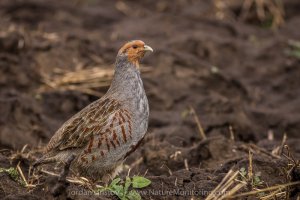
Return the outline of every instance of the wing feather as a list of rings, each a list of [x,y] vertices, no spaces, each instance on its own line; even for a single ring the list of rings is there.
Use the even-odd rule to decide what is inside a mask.
[[[79,148],[87,144],[90,137],[94,134],[99,134],[104,131],[105,128],[109,122],[110,117],[112,116],[121,109],[121,105],[115,100],[110,98],[102,98],[94,102],[89,105],[76,114],[66,122],[62,126],[54,135],[51,139],[47,147],[47,152],[51,151],[55,149],[62,150],[70,148]]]

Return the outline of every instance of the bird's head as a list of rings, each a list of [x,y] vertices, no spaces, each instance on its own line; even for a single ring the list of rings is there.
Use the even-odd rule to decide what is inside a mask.
[[[129,42],[128,42],[124,45],[122,47],[119,51],[118,54],[118,56],[126,57],[129,62],[133,63],[136,67],[137,68],[139,68],[139,62],[143,57],[147,51],[149,51],[153,52],[153,50],[150,46],[146,45],[143,41],[139,40],[134,40]]]

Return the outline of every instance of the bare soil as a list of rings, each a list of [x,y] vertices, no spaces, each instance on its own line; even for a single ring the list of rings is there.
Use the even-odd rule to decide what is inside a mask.
[[[145,174],[153,183],[143,191],[150,193],[142,195],[144,199],[189,199],[194,195],[201,199],[214,189],[231,168],[238,169],[248,166],[248,152],[252,144],[254,172],[259,172],[266,186],[270,186],[300,180],[300,171],[295,170],[288,181],[283,169],[289,162],[283,157],[278,158],[272,157],[271,151],[281,144],[284,133],[287,133],[287,144],[296,159],[300,157],[300,90],[300,59],[286,53],[291,49],[287,41],[300,39],[300,2],[296,0],[285,1],[286,17],[285,24],[275,31],[265,27],[258,21],[235,21],[231,19],[220,20],[216,19],[211,1],[137,1],[71,0],[67,1],[49,0],[1,0],[0,5],[0,152],[0,167],[5,168],[16,165],[20,160],[25,176],[36,157],[17,154],[27,144],[25,152],[34,151],[45,146],[55,131],[69,118],[98,97],[75,91],[50,91],[41,94],[37,92],[43,81],[44,74],[53,74],[57,69],[64,70],[84,69],[94,66],[107,66],[112,65],[119,47],[126,41],[134,39],[142,39],[156,51],[144,59],[143,64],[152,70],[142,75],[151,110],[148,133],[140,147],[127,159],[125,164],[132,167],[130,174]],[[44,175],[42,184],[31,190],[25,188],[4,173],[0,173],[0,197],[4,199],[53,199],[51,189],[57,181],[55,177]],[[81,195],[86,189],[71,183],[64,195],[60,195],[59,199],[109,199],[113,197],[90,195]],[[194,108],[208,138],[202,139],[193,116],[184,116],[190,105]],[[175,193],[171,197],[160,193],[179,190],[184,191],[199,191],[194,194]],[[300,187],[291,187],[290,198],[296,198]],[[237,13],[241,11],[236,7],[232,7],[232,12]],[[104,94],[107,88],[101,88],[97,91]],[[125,177],[127,173],[126,169],[120,176]],[[230,132],[230,125],[234,136],[233,141]]]

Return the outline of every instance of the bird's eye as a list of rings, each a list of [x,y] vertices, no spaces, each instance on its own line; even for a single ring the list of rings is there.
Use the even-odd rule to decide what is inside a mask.
[[[139,47],[136,45],[131,46],[134,48],[132,49],[137,49]]]

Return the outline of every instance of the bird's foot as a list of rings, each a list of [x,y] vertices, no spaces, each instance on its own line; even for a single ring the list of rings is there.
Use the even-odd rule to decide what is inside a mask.
[[[71,155],[70,155],[66,161],[63,169],[58,179],[58,183],[54,185],[53,189],[52,187],[52,192],[51,192],[54,197],[56,197],[60,195],[65,191],[69,184],[66,180],[66,178],[70,170],[71,163],[72,163],[76,156],[73,154]]]

